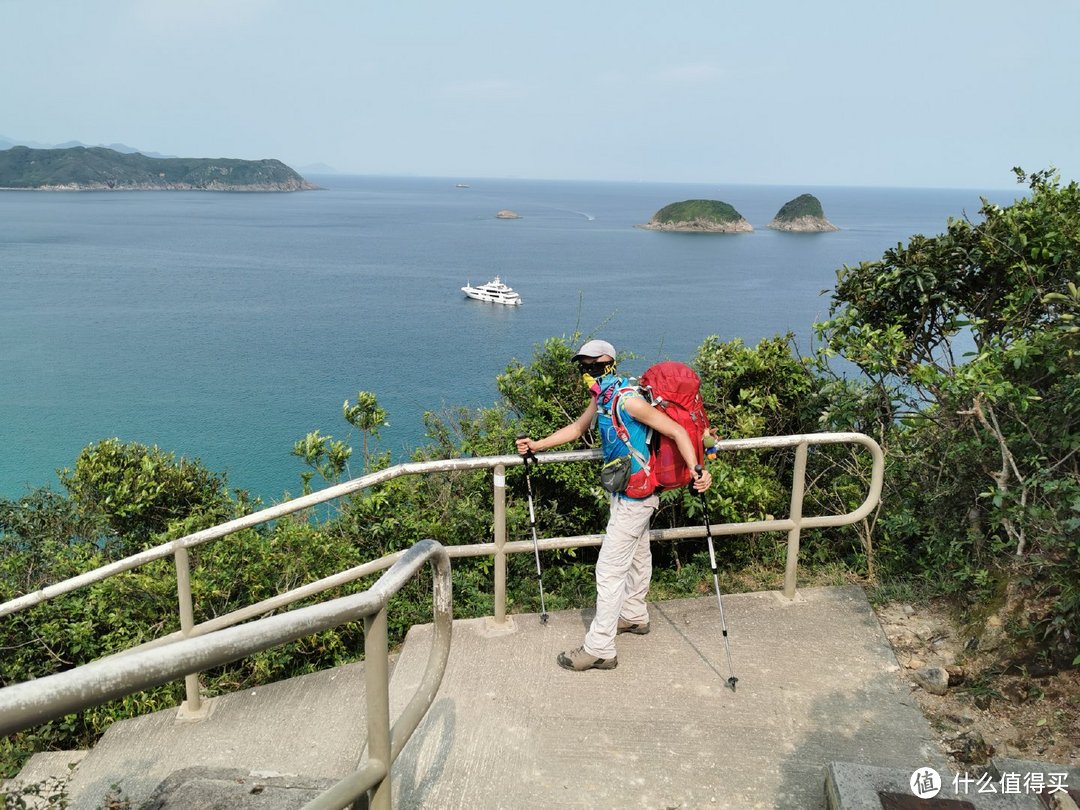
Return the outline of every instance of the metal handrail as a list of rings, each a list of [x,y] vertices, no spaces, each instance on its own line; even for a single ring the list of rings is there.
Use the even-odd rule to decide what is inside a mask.
[[[0,617],[23,610],[115,575],[176,554],[178,549],[187,549],[389,481],[402,476],[440,472],[503,468],[523,464],[521,455],[493,456],[403,463],[315,492],[173,540],[0,604]],[[719,441],[716,446],[720,452],[729,452],[840,443],[857,443],[869,449],[873,458],[872,475],[867,497],[857,510],[844,516],[823,516],[799,519],[803,528],[833,527],[857,522],[867,516],[880,498],[884,468],[882,448],[871,438],[857,432],[808,434]],[[714,534],[750,533],[756,531],[789,531],[794,527],[791,521],[753,521],[711,527]],[[563,463],[596,460],[602,458],[600,450],[581,450],[544,453],[535,457],[539,463]],[[704,527],[689,527],[679,538],[705,537]],[[392,559],[384,565],[366,572],[370,573],[389,566]],[[547,548],[564,548],[569,546],[558,545]],[[664,539],[678,539],[666,534]]]
[[[439,472],[493,469],[494,489],[494,542],[446,547],[449,557],[494,556],[494,622],[502,626],[506,621],[506,555],[534,551],[529,541],[506,542],[505,468],[524,463],[521,455],[504,455],[399,464],[165,543],[83,574],[0,604],[0,616],[19,611],[114,575],[172,555],[176,561],[181,630],[102,660],[106,661],[220,630],[391,567],[402,552],[385,556],[199,624],[193,622],[187,558],[188,549],[225,536],[403,476]],[[789,534],[783,592],[789,600],[795,597],[798,553],[802,529],[832,527],[856,523],[869,515],[880,499],[884,473],[884,457],[880,446],[865,434],[846,432],[720,440],[716,446],[720,452],[795,448],[789,517],[785,518],[709,525],[714,536],[782,531]],[[872,455],[871,477],[866,498],[856,510],[842,515],[802,516],[807,454],[810,446],[840,443],[858,444],[867,449]],[[603,534],[541,539],[538,547],[545,550],[595,546],[602,542]],[[599,449],[543,453],[535,457],[542,464],[589,461],[601,458]],[[651,531],[652,541],[706,537],[705,525]],[[200,701],[197,675],[188,675],[186,709],[197,713]]]
[[[452,587],[450,559],[443,545],[426,539],[402,553],[386,573],[367,591],[265,618],[205,635],[86,664],[71,670],[0,689],[0,737],[200,670],[220,666],[258,652],[363,618],[365,625],[365,670],[368,733],[368,763],[306,806],[312,810],[346,807],[369,791],[370,807],[390,808],[391,781],[388,777],[392,764],[433,702],[448,661],[452,628]],[[389,600],[430,559],[433,571],[434,638],[420,686],[391,728],[389,723],[388,648],[386,607]]]
[[[191,549],[195,546],[299,512],[370,487],[385,483],[403,475],[460,470],[481,470],[493,467],[492,459],[488,457],[414,462],[395,465],[325,489],[254,512],[162,544],[95,569],[0,604],[0,617],[46,602],[51,599],[113,576],[174,555],[177,549]],[[521,463],[521,456],[501,456],[494,459],[495,463]],[[594,457],[590,450],[575,454],[561,454],[581,457],[569,460],[581,461]]]
[[[312,507],[389,481],[402,476],[438,472],[490,469],[499,464],[509,466],[522,463],[521,455],[493,456],[403,463],[281,503],[162,544],[0,604],[0,617],[28,608],[118,574],[176,554],[177,549],[189,549],[247,528],[251,528]],[[599,451],[587,450],[545,454],[545,459],[551,461],[584,461],[599,458]]]

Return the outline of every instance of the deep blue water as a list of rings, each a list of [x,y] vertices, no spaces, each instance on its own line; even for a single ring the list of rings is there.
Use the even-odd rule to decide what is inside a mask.
[[[112,436],[159,446],[228,473],[230,482],[270,501],[299,490],[300,461],[289,454],[294,442],[312,429],[348,438],[340,404],[362,390],[374,391],[390,416],[380,444],[399,460],[423,438],[422,413],[451,405],[486,406],[496,400],[495,377],[513,357],[527,361],[542,340],[581,329],[640,356],[622,367],[634,374],[661,356],[688,360],[707,335],[748,342],[791,330],[807,345],[812,323],[826,315],[837,268],[875,258],[916,233],[939,234],[950,216],[977,215],[981,195],[1006,205],[1021,192],[997,191],[635,184],[474,179],[465,190],[446,178],[311,177],[326,190],[293,194],[234,194],[190,192],[0,193],[0,497],[19,497],[35,486],[57,485],[56,469],[71,466],[84,445]],[[736,207],[757,229],[746,235],[669,235],[633,228],[666,203],[691,198],[723,199]],[[763,228],[783,203],[803,192],[816,194],[839,233],[805,235],[774,232]],[[524,306],[509,309],[466,300],[458,289],[467,282],[482,283],[497,274],[522,294]],[[514,209],[520,220],[495,219],[500,209]]]

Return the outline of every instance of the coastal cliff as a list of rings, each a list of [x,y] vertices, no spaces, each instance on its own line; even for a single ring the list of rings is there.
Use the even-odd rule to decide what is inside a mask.
[[[138,153],[126,154],[102,147],[77,147],[61,149],[35,149],[18,146],[0,152],[0,189],[25,190],[187,190],[279,192],[308,190],[317,188],[288,166],[275,159],[258,160],[186,158],[151,158]]]
[[[825,232],[838,231],[839,229],[826,219],[820,201],[811,194],[803,194],[784,204],[773,219],[766,227],[776,230],[795,232]]]
[[[714,200],[687,200],[667,205],[655,213],[648,223],[636,226],[643,229],[664,231],[698,233],[733,233],[752,232],[752,226],[734,207],[725,202]]]

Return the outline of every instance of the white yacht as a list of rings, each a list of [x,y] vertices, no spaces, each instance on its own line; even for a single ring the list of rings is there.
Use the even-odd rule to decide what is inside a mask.
[[[522,301],[520,295],[501,281],[500,277],[496,276],[493,280],[485,284],[474,286],[470,283],[461,288],[467,297],[481,301],[509,305],[520,305]]]

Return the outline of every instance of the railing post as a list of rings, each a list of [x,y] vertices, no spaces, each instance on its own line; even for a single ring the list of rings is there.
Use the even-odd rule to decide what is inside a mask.
[[[506,622],[506,554],[505,550],[506,536],[506,480],[504,464],[497,464],[494,469],[494,543],[495,547],[494,564],[494,622],[500,626]]]
[[[191,587],[189,554],[186,546],[177,544],[174,554],[176,569],[180,624],[181,633],[186,638],[190,636],[194,627],[194,620]],[[185,676],[185,688],[186,694],[185,709],[188,714],[193,714],[199,712],[201,708],[201,702],[198,673],[193,673]]]
[[[389,712],[387,610],[385,603],[375,614],[364,617],[365,646],[365,674],[368,739],[368,760],[382,763],[385,767],[385,777],[368,792],[370,810],[392,810],[391,740]]]
[[[797,445],[795,455],[789,516],[794,525],[789,531],[784,586],[784,595],[789,599],[794,599],[796,588],[796,574],[799,551],[806,468],[808,449],[808,443],[804,441]]]

